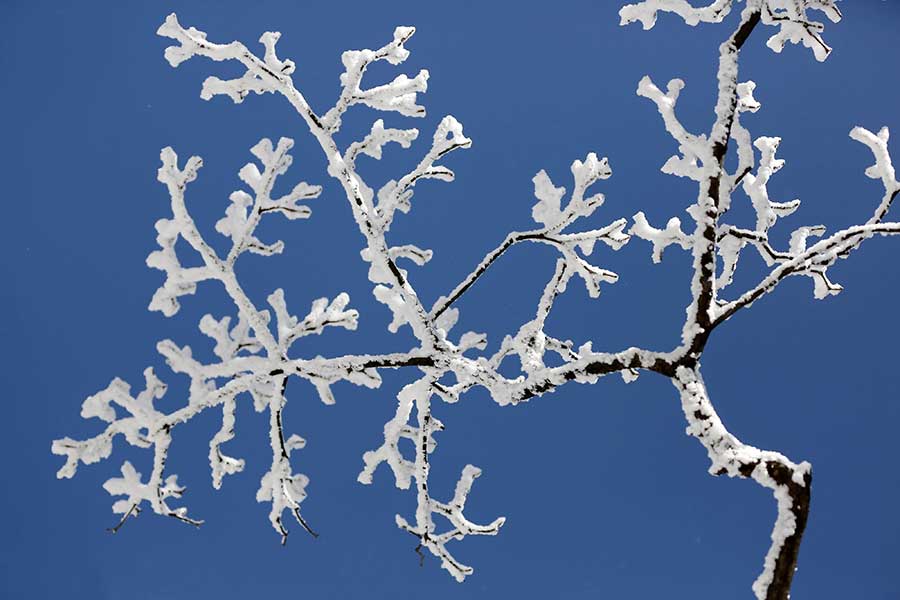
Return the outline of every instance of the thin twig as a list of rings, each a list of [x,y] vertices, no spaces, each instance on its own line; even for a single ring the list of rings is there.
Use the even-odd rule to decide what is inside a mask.
[[[121,528],[129,517],[134,513],[136,514],[140,512],[140,510],[136,504],[132,504],[128,511],[124,514],[120,521],[113,527],[107,528],[106,530],[114,534]]]

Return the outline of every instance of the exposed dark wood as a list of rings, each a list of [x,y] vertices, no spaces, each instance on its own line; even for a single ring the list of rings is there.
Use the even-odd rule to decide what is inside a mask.
[[[790,596],[791,584],[796,569],[802,537],[807,523],[810,508],[811,492],[811,472],[805,473],[803,486],[797,483],[792,479],[793,473],[789,468],[779,462],[769,461],[766,465],[767,472],[778,484],[787,486],[793,502],[791,510],[796,520],[795,532],[785,540],[777,557],[773,575],[773,580],[768,589],[766,600],[788,600]]]

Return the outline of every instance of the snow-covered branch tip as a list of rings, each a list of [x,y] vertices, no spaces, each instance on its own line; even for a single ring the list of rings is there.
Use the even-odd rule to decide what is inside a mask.
[[[450,540],[460,540],[469,535],[496,535],[505,522],[505,517],[499,517],[487,525],[478,525],[468,520],[463,513],[468,495],[475,479],[481,475],[481,470],[472,465],[466,465],[457,483],[453,499],[447,504],[429,498],[425,507],[420,507],[416,514],[427,513],[424,527],[411,525],[400,514],[395,517],[397,526],[417,537],[420,541],[417,551],[424,547],[441,561],[441,567],[448,571],[460,584],[474,572],[473,568],[458,561],[445,547]],[[431,515],[443,516],[449,523],[451,528],[441,534],[434,534],[435,528]]]
[[[735,310],[774,288],[778,281],[789,275],[804,275],[813,279],[815,297],[820,298],[839,293],[843,288],[829,279],[827,269],[838,258],[843,258],[866,237],[862,230],[839,232],[809,252],[808,238],[826,233],[822,225],[802,225],[791,232],[788,250],[778,250],[769,242],[769,231],[778,219],[792,215],[801,205],[798,199],[780,203],[769,198],[768,182],[784,165],[784,160],[775,157],[781,138],[763,136],[753,139],[740,118],[741,114],[758,112],[761,105],[754,97],[755,81],[738,83],[734,51],[723,44],[721,51],[724,61],[720,67],[720,93],[733,94],[731,112],[719,113],[714,132],[723,119],[731,118],[731,127],[726,129],[737,147],[738,165],[734,173],[726,172],[721,160],[727,147],[704,134],[697,135],[687,132],[675,115],[675,106],[684,83],[677,79],[670,81],[666,94],[659,90],[647,76],[638,85],[638,95],[652,100],[657,106],[667,130],[679,145],[681,156],[673,156],[661,168],[664,173],[688,178],[700,183],[715,181],[717,203],[707,207],[708,192],[701,191],[698,202],[686,210],[698,225],[693,233],[683,233],[679,218],[671,218],[663,230],[651,226],[642,211],[635,215],[630,233],[653,243],[653,262],[659,262],[665,247],[675,244],[686,250],[710,247],[709,242],[715,241],[713,256],[720,268],[707,268],[716,278],[705,287],[719,306],[710,310],[713,322],[720,322]],[[882,201],[867,224],[880,223],[900,189],[887,147],[889,135],[886,129],[874,134],[862,128],[855,128],[851,133],[852,138],[868,146],[875,157],[875,164],[866,171],[868,176],[882,181],[885,191]],[[719,293],[732,283],[741,252],[747,246],[754,246],[767,266],[776,268],[770,277],[732,303],[717,297]],[[724,223],[722,218],[732,205],[732,193],[739,187],[746,193],[756,215],[756,222],[748,227]],[[892,235],[892,227],[880,227],[877,233]],[[706,271],[705,262],[700,261],[701,281]],[[840,254],[833,251],[835,247],[841,247]],[[643,3],[646,10],[653,3]]]
[[[355,161],[359,155],[365,154],[379,161],[382,156],[382,150],[385,145],[391,142],[397,143],[403,148],[409,148],[412,142],[417,139],[419,131],[414,128],[403,130],[391,128],[385,128],[383,119],[377,119],[372,125],[370,133],[361,141],[353,142],[348,148],[344,155],[344,161],[351,169],[355,168]]]
[[[280,138],[275,148],[269,138],[264,138],[250,150],[263,166],[262,173],[254,162],[247,163],[239,172],[239,177],[253,191],[254,197],[242,190],[235,191],[230,195],[231,204],[226,211],[226,215],[216,223],[216,231],[231,239],[233,244],[226,261],[230,266],[245,251],[266,256],[280,253],[283,249],[283,242],[277,241],[271,244],[266,244],[257,239],[253,234],[263,214],[270,212],[279,212],[290,220],[310,218],[311,211],[307,206],[296,204],[300,201],[318,198],[322,187],[300,182],[288,193],[276,199],[270,197],[277,178],[285,173],[292,163],[292,158],[288,153],[294,143],[292,139]]]
[[[288,510],[298,523],[313,537],[319,537],[301,514],[300,504],[307,496],[306,490],[309,480],[306,475],[293,473],[290,458],[293,450],[305,447],[306,441],[296,433],[285,440],[282,422],[282,413],[285,402],[283,390],[286,376],[282,375],[272,382],[274,388],[282,388],[277,392],[269,394],[270,429],[269,434],[272,453],[272,463],[270,469],[262,478],[256,496],[258,502],[271,502],[269,520],[274,530],[281,535],[282,544],[286,544],[288,533],[282,519],[284,510]]]
[[[696,135],[688,132],[677,118],[675,108],[681,91],[684,87],[684,80],[674,79],[668,83],[666,93],[662,92],[649,77],[645,76],[640,81],[637,90],[637,95],[648,99],[655,103],[662,118],[667,131],[679,145],[679,150],[683,156],[674,155],[660,168],[663,173],[684,177],[700,182],[710,167],[716,163],[709,140],[705,134]]]
[[[496,535],[506,519],[501,517],[484,526],[470,522],[463,513],[468,495],[474,481],[482,472],[471,464],[465,467],[457,484],[453,499],[448,503],[439,502],[430,496],[428,481],[430,466],[427,458],[437,447],[433,434],[443,430],[443,424],[432,416],[430,398],[434,392],[435,376],[429,375],[402,388],[398,396],[398,407],[395,417],[386,424],[384,430],[384,444],[376,450],[364,453],[364,467],[357,478],[361,483],[370,484],[377,465],[386,462],[392,469],[396,486],[402,489],[408,489],[412,481],[416,481],[417,495],[416,521],[414,526],[399,515],[395,516],[398,527],[416,536],[420,542],[415,551],[419,552],[423,547],[441,560],[441,566],[460,582],[473,572],[472,568],[461,563],[445,548],[448,541],[462,539],[468,535]],[[412,461],[404,457],[400,451],[399,442],[402,437],[413,442],[415,457]],[[433,515],[443,516],[452,528],[437,535]],[[415,405],[417,416],[416,425],[408,423]]]
[[[464,135],[462,124],[453,117],[448,115],[443,118],[433,135],[431,148],[414,169],[398,180],[390,180],[378,191],[376,208],[380,229],[385,232],[389,230],[396,210],[406,214],[412,208],[410,203],[416,183],[423,179],[435,179],[451,183],[455,177],[453,171],[446,167],[435,163],[445,155],[455,150],[470,148],[473,141]],[[361,148],[378,148],[376,158],[380,157],[380,146],[389,141],[397,141],[406,148],[418,133],[415,129],[402,131],[379,128],[380,119],[364,141],[359,144]],[[351,151],[356,149],[351,145]]]
[[[416,95],[427,91],[428,70],[422,69],[413,79],[401,74],[389,83],[363,90],[359,85],[368,66],[374,62],[384,60],[393,65],[398,65],[408,58],[409,52],[404,45],[415,32],[415,28],[400,26],[395,29],[392,41],[378,50],[351,50],[344,52],[341,59],[346,71],[340,76],[342,90],[338,102],[322,117],[322,124],[326,131],[333,133],[340,128],[342,114],[353,104],[363,104],[377,110],[397,112],[405,116],[414,117],[425,117],[425,109],[416,104]]]
[[[643,212],[638,212],[633,216],[634,222],[630,230],[631,234],[651,243],[653,247],[652,254],[652,259],[655,264],[661,262],[663,252],[667,246],[675,244],[686,250],[690,250],[694,242],[693,237],[682,232],[680,219],[672,217],[663,230],[655,228],[649,224]]]
[[[900,191],[900,183],[896,178],[896,173],[887,145],[890,138],[890,133],[888,127],[882,127],[877,134],[873,133],[862,127],[858,126],[852,129],[850,133],[851,138],[867,146],[875,157],[875,163],[865,170],[865,174],[870,178],[880,180],[885,188],[883,199],[867,223],[872,224],[880,222],[888,211],[894,199]]]
[[[604,194],[598,193],[585,197],[588,188],[598,181],[607,179],[613,174],[606,158],[598,159],[595,153],[590,152],[583,161],[575,159],[571,166],[574,182],[573,192],[566,206],[562,208],[562,200],[566,192],[566,188],[557,188],[544,170],[537,173],[533,179],[535,197],[539,200],[532,208],[532,219],[542,226],[537,229],[510,233],[502,243],[486,255],[474,269],[448,294],[439,298],[430,311],[431,317],[439,317],[457,300],[511,247],[522,242],[534,242],[547,244],[557,249],[569,265],[569,272],[579,274],[584,280],[589,294],[593,297],[599,295],[601,282],[614,283],[618,277],[615,273],[592,265],[579,255],[578,251],[588,256],[592,254],[596,242],[600,241],[617,251],[631,238],[624,230],[627,223],[625,219],[619,219],[602,228],[579,232],[567,233],[566,229],[580,218],[590,216],[604,203]]]
[[[821,22],[813,21],[806,12],[810,10],[821,11],[833,23],[840,21],[842,15],[837,5],[837,0],[745,0],[744,14],[759,13],[763,24],[778,27],[778,31],[768,39],[767,46],[775,52],[781,52],[787,43],[801,44],[812,50],[817,60],[824,61],[832,50],[820,36],[825,27]],[[645,0],[638,3],[624,6],[619,13],[622,26],[639,21],[646,31],[654,27],[659,12],[678,14],[688,25],[695,26],[701,23],[720,23],[730,14],[732,7],[741,0],[715,0],[705,7],[695,7],[686,0]]]
[[[564,187],[556,187],[545,171],[541,170],[533,177],[534,193],[538,201],[532,208],[532,219],[544,226],[539,233],[535,232],[530,239],[552,245],[559,250],[572,273],[576,273],[583,279],[590,297],[599,296],[601,283],[615,283],[619,276],[611,271],[594,266],[578,255],[576,248],[586,255],[591,255],[597,241],[602,241],[614,250],[619,250],[630,238],[624,231],[626,220],[620,219],[603,228],[579,233],[562,233],[566,228],[579,218],[591,216],[604,202],[604,194],[598,193],[585,197],[586,190],[597,181],[609,178],[612,174],[607,158],[599,159],[594,152],[587,154],[585,161],[576,160],[570,165],[575,187],[564,209],[560,204],[567,191]]]
[[[699,372],[680,366],[673,383],[680,393],[683,411],[688,423],[687,434],[698,439],[707,450],[710,461],[709,472],[713,475],[752,479],[772,491],[777,503],[777,516],[771,536],[772,542],[764,560],[763,570],[752,586],[758,600],[768,600],[782,597],[773,595],[773,591],[789,589],[791,578],[796,567],[799,544],[808,517],[811,479],[811,465],[806,462],[796,464],[780,453],[761,450],[743,443],[727,430],[710,402],[704,382]]]
[[[326,298],[319,298],[313,302],[310,311],[302,321],[289,314],[286,303],[283,290],[279,288],[267,298],[275,313],[278,331],[279,347],[283,353],[299,338],[315,334],[321,334],[325,328],[330,326],[343,328],[351,331],[357,329],[359,312],[354,309],[346,309],[350,301],[348,293],[341,293],[331,301]]]
[[[227,284],[234,279],[233,266],[238,257],[246,251],[266,256],[279,253],[283,250],[283,242],[264,243],[254,236],[254,232],[263,214],[270,212],[280,212],[290,219],[307,218],[311,214],[309,208],[296,202],[318,197],[322,188],[302,182],[298,184],[287,194],[275,199],[270,197],[276,178],[286,172],[292,161],[288,153],[294,141],[282,137],[274,149],[270,139],[264,138],[250,150],[264,166],[262,173],[254,163],[247,163],[238,174],[254,193],[254,198],[242,190],[233,192],[225,216],[216,223],[216,230],[232,240],[232,247],[225,259],[221,259],[201,235],[189,213],[185,203],[185,191],[188,183],[195,180],[203,161],[198,157],[191,157],[183,170],[179,169],[177,156],[171,148],[164,148],[161,154],[162,165],[157,178],[168,187],[171,200],[173,219],[160,219],[156,224],[158,249],[147,257],[147,266],[165,271],[167,280],[152,298],[149,308],[172,317],[179,309],[178,297],[196,292],[196,283],[213,278]],[[180,236],[202,257],[204,267],[183,268],[174,249]],[[241,304],[247,304],[242,299],[235,299]]]
[[[695,8],[686,0],[645,0],[636,4],[625,5],[619,12],[622,26],[636,21],[640,21],[645,31],[653,28],[656,22],[658,12],[668,12],[676,14],[682,18],[688,25],[695,26],[700,23],[718,23],[725,19],[730,12],[735,0],[716,0],[709,5],[701,8]]]
[[[222,80],[213,76],[209,77],[204,81],[201,93],[203,99],[208,100],[217,95],[226,95],[239,104],[251,92],[259,94],[276,92],[279,84],[289,79],[295,68],[295,64],[289,60],[281,60],[277,57],[275,46],[280,37],[279,32],[265,32],[258,41],[266,48],[262,61],[256,57],[241,43],[217,44],[208,41],[206,33],[193,27],[185,29],[179,23],[176,15],[171,13],[157,31],[157,35],[175,40],[180,44],[166,48],[164,56],[172,67],[177,67],[183,62],[195,56],[202,56],[218,61],[237,59],[249,68],[242,77],[230,80]]]

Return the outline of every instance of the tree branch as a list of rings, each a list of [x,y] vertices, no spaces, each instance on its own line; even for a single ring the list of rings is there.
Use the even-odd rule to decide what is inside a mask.
[[[796,464],[779,453],[761,450],[744,444],[725,428],[709,399],[706,388],[698,370],[680,366],[671,380],[680,393],[683,410],[689,425],[687,431],[689,435],[698,439],[707,451],[711,463],[710,474],[753,479],[764,487],[771,489],[778,505],[778,514],[772,533],[772,543],[765,558],[763,571],[752,586],[758,600],[788,600],[792,578],[796,567],[800,544],[809,511],[811,476],[811,465],[806,462]]]

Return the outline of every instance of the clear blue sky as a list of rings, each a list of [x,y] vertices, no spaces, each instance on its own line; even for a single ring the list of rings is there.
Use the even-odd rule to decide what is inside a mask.
[[[9,598],[159,599],[301,597],[324,598],[406,598],[427,593],[437,598],[745,598],[761,566],[776,508],[768,492],[750,482],[709,477],[705,451],[685,433],[677,395],[668,381],[648,373],[627,387],[617,376],[594,386],[570,385],[521,407],[499,408],[481,392],[435,412],[446,426],[433,459],[432,490],[448,495],[462,466],[472,462],[484,470],[470,497],[469,517],[483,522],[504,514],[508,521],[498,538],[469,538],[453,551],[477,573],[460,587],[430,559],[419,569],[413,538],[395,528],[393,515],[412,515],[415,494],[397,490],[383,469],[369,487],[355,483],[363,452],[380,444],[383,423],[393,415],[394,394],[410,375],[388,373],[380,391],[338,386],[338,405],[323,407],[305,384],[290,388],[286,427],[309,440],[293,463],[312,479],[303,512],[322,535],[314,541],[298,529],[282,549],[254,495],[269,452],[264,419],[243,403],[232,448],[249,466],[214,493],[208,479],[207,442],[219,425],[212,414],[175,433],[170,465],[188,487],[186,505],[207,523],[199,530],[147,513],[110,535],[112,500],[100,487],[127,457],[146,475],[150,457],[117,444],[112,460],[82,468],[71,482],[54,479],[62,460],[48,452],[52,438],[92,436],[100,425],[79,418],[80,402],[119,375],[139,390],[148,364],[172,386],[161,407],[179,407],[185,382],[168,372],[153,346],[168,337],[206,357],[211,348],[195,327],[202,313],[225,314],[229,301],[215,284],[202,287],[172,320],[145,309],[163,274],[143,266],[154,244],[153,222],[169,214],[167,194],[155,178],[160,147],[203,156],[207,165],[189,192],[188,205],[211,240],[225,241],[211,229],[259,137],[295,137],[294,166],[286,179],[326,185],[310,222],[268,222],[262,234],[288,244],[280,258],[245,257],[238,272],[257,301],[281,285],[298,312],[315,297],[348,291],[362,318],[358,332],[333,331],[301,348],[305,355],[406,349],[412,337],[386,333],[389,314],[371,296],[349,207],[301,123],[280,96],[251,97],[241,105],[198,98],[202,78],[237,74],[234,68],[195,59],[173,71],[161,56],[167,43],[154,32],[169,11],[217,40],[254,43],[265,30],[281,30],[280,55],[297,61],[296,83],[320,112],[337,96],[341,50],[385,44],[397,24],[418,27],[404,71],[431,70],[424,122],[387,115],[387,125],[420,127],[425,141],[443,114],[456,115],[475,144],[448,159],[458,182],[421,185],[411,214],[397,218],[392,239],[435,249],[435,259],[413,277],[426,302],[446,292],[509,230],[529,227],[533,174],[544,167],[559,185],[570,186],[568,164],[590,151],[609,156],[614,178],[600,185],[608,200],[592,219],[598,225],[643,210],[655,225],[680,215],[696,194],[691,184],[657,172],[674,148],[651,103],[633,94],[640,77],[686,80],[678,110],[688,126],[705,132],[712,118],[716,48],[731,26],[688,27],[668,16],[652,32],[617,27],[618,2],[326,3],[257,1],[61,2],[2,0],[4,34],[0,39],[0,126],[4,206],[0,298],[0,380],[4,394],[4,492],[0,497],[0,593]],[[896,470],[898,292],[898,240],[876,239],[829,272],[846,290],[836,298],[814,302],[809,279],[791,281],[716,332],[703,359],[705,378],[723,420],[743,441],[814,464],[813,505],[794,590],[795,598],[898,598],[900,476]],[[769,186],[774,199],[805,202],[779,232],[820,221],[834,228],[864,221],[880,197],[879,185],[862,175],[872,155],[846,136],[852,126],[890,126],[900,137],[899,3],[872,0],[841,3],[846,19],[824,33],[836,51],[824,65],[794,45],[775,56],[758,29],[744,52],[742,79],[753,78],[763,109],[744,120],[754,135],[778,135],[786,167]],[[667,350],[677,343],[688,292],[689,256],[670,247],[662,265],[651,265],[649,246],[637,239],[619,253],[597,252],[622,278],[593,302],[575,281],[550,320],[552,333],[608,351],[639,344]],[[528,318],[556,260],[547,248],[515,248],[461,303],[463,327],[488,332],[494,344]],[[424,143],[364,165],[375,182],[399,176],[425,152]],[[344,143],[360,135],[378,115],[359,107],[346,120]],[[735,290],[761,276],[759,261],[747,253]],[[378,66],[369,82],[393,77],[392,69]]]

